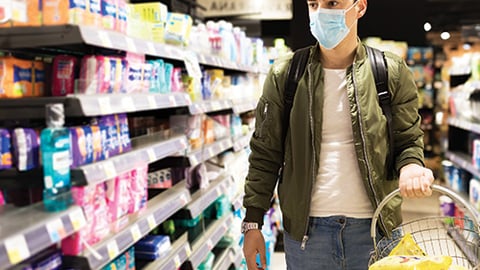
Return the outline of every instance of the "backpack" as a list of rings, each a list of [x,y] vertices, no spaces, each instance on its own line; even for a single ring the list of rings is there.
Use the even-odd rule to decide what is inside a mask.
[[[391,125],[392,118],[391,103],[391,96],[388,87],[388,71],[384,52],[365,45],[375,81],[378,98],[383,113],[387,119],[387,123],[389,146],[389,154],[387,158],[387,165],[388,179],[392,179],[393,164],[394,159],[393,150],[393,131]],[[310,52],[310,47],[300,49],[295,52],[287,71],[287,78],[284,91],[284,121],[285,123],[282,132],[282,141],[285,142],[287,131],[288,131],[290,115],[298,83],[306,68]]]

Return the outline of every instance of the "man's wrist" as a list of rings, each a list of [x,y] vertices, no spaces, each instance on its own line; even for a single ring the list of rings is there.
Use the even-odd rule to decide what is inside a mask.
[[[241,233],[244,234],[251,230],[259,230],[260,228],[259,224],[255,222],[250,222],[244,221],[242,222]]]

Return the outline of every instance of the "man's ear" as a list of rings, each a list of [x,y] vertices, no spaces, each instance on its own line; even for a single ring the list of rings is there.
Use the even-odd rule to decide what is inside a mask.
[[[358,0],[357,9],[358,13],[357,14],[357,19],[358,19],[362,18],[365,14],[367,10],[367,5],[368,0]]]

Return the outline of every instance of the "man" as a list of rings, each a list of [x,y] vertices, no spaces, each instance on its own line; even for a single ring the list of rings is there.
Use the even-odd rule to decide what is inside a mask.
[[[411,74],[403,59],[386,52],[391,99],[393,138],[395,159],[392,179],[388,179],[386,161],[389,147],[388,132],[386,120],[379,105],[374,81],[365,47],[357,38],[357,22],[367,11],[367,0],[307,0],[310,20],[310,30],[319,43],[311,48],[306,71],[299,82],[293,105],[285,143],[281,139],[283,125],[287,120],[283,119],[283,94],[287,70],[292,56],[277,60],[271,69],[264,85],[263,94],[258,104],[256,118],[256,129],[251,141],[250,167],[245,187],[244,205],[247,210],[242,228],[245,235],[243,248],[249,270],[257,269],[256,254],[260,255],[261,267],[265,268],[265,243],[260,230],[265,212],[270,206],[270,201],[277,185],[285,232],[284,244],[288,269],[297,270],[322,269],[367,269],[369,257],[373,247],[370,231],[371,217],[379,202],[394,189],[400,187],[402,197],[422,197],[431,195],[430,186],[434,180],[432,171],[424,167],[423,156],[423,134],[418,113],[417,89]],[[383,235],[390,236],[392,230],[401,223],[400,205],[402,200],[398,196],[391,200],[381,213],[378,228]],[[282,177],[277,176],[283,163]]]

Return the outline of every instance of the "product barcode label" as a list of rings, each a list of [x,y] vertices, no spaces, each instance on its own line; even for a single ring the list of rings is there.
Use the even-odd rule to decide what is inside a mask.
[[[190,257],[192,253],[192,251],[189,245],[188,244],[185,246],[185,250],[187,257]]]
[[[74,231],[77,231],[84,227],[87,224],[86,221],[85,217],[81,208],[78,208],[69,214],[69,217],[72,224]]]
[[[54,243],[58,242],[63,239],[67,235],[62,221],[61,219],[58,219],[51,222],[47,223],[46,227],[50,237],[52,243]]]
[[[115,167],[112,161],[106,161],[103,166],[104,167],[104,171],[108,179],[112,179],[113,178],[117,175]]]
[[[148,159],[149,157],[149,162],[157,161],[156,160],[157,158],[154,150],[150,148],[148,150],[147,148]]]
[[[156,227],[156,221],[154,216],[152,215],[151,215],[147,217],[147,221],[149,226],[149,229],[152,230]]]
[[[25,238],[23,235],[19,235],[6,239],[4,242],[5,248],[9,259],[11,264],[16,264],[24,260],[29,257],[30,257],[30,252]]]
[[[179,255],[176,255],[174,258],[175,267],[178,268],[181,266],[181,261]]]
[[[139,241],[142,236],[139,228],[138,224],[134,224],[132,228],[131,227],[131,232],[134,242],[135,242]]]
[[[109,257],[110,260],[113,260],[115,258],[119,255],[119,250],[118,245],[116,241],[117,240],[114,240],[107,244],[107,250]]]

